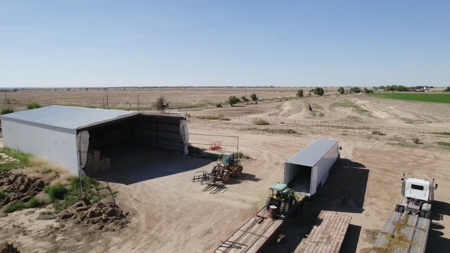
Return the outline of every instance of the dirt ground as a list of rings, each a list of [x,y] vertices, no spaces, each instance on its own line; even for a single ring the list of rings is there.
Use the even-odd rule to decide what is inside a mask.
[[[191,133],[190,141],[194,146],[207,148],[210,142],[221,141],[225,151],[235,151],[239,141],[239,150],[252,159],[243,159],[244,174],[225,186],[212,189],[198,183],[192,183],[191,178],[196,170],[210,170],[214,162],[200,158],[173,153],[130,149],[130,154],[134,154],[128,163],[118,165],[111,174],[99,175],[99,179],[108,181],[111,187],[118,192],[116,201],[126,210],[130,211],[131,223],[122,230],[114,232],[90,232],[69,223],[61,230],[43,230],[48,224],[34,217],[44,209],[22,211],[0,218],[0,242],[7,239],[26,252],[211,252],[257,211],[264,204],[270,185],[283,180],[283,165],[285,161],[317,138],[324,137],[336,138],[343,148],[339,167],[331,173],[325,186],[319,190],[316,200],[303,215],[294,217],[277,232],[287,236],[279,243],[270,241],[264,252],[292,252],[314,223],[313,214],[321,210],[332,210],[351,216],[352,220],[341,252],[369,252],[385,220],[400,198],[400,179],[403,173],[417,177],[435,178],[439,186],[435,194],[436,202],[432,216],[433,223],[427,246],[427,252],[450,252],[450,186],[446,183],[450,176],[450,149],[437,145],[438,141],[450,142],[450,136],[429,133],[450,131],[450,107],[445,104],[422,103],[373,98],[363,95],[332,96],[327,97],[282,101],[235,107],[200,109],[189,111],[188,126]],[[230,117],[231,121],[197,120],[194,115],[214,115],[221,114]],[[271,125],[257,126],[250,122],[255,117],[267,118]],[[413,143],[412,138],[420,139],[419,144]],[[289,135],[279,129],[292,130]],[[239,140],[235,137],[223,137],[210,135],[238,136]],[[382,133],[373,133],[374,128]]]

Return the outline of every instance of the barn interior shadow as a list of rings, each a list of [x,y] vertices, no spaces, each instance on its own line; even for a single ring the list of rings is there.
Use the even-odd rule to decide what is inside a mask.
[[[115,146],[101,149],[101,155],[110,158],[111,162],[111,168],[92,175],[90,175],[98,180],[123,184],[127,185],[139,182],[189,171],[198,169],[211,163],[211,169],[213,161],[209,159],[202,158],[184,155],[174,151],[165,149],[141,146],[129,145],[119,147]]]
[[[369,170],[362,164],[348,159],[342,158],[330,172],[329,176],[323,187],[317,190],[316,198],[317,206],[320,210],[325,210],[343,212],[361,213],[364,211],[363,207],[369,174]]]

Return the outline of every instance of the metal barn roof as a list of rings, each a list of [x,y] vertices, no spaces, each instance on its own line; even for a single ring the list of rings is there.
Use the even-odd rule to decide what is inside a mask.
[[[308,146],[288,160],[287,163],[295,164],[300,165],[307,166],[311,167],[315,165],[318,160],[334,145],[338,142],[334,139],[323,138],[319,138],[313,143]]]
[[[80,107],[58,106],[54,105],[50,106],[3,115],[1,117],[2,119],[28,123],[32,123],[74,130],[77,129],[121,119],[127,118],[136,115],[152,115],[135,112],[116,110],[97,109]],[[164,116],[162,115],[154,114],[153,116]],[[167,117],[168,115],[163,115]]]

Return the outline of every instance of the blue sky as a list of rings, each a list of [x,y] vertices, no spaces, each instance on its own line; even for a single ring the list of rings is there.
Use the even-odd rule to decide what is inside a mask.
[[[271,86],[332,86],[417,85],[450,86],[450,1],[393,1],[308,1],[304,0],[288,1],[189,0],[177,1],[24,1],[0,0],[0,87],[64,87],[121,86]]]

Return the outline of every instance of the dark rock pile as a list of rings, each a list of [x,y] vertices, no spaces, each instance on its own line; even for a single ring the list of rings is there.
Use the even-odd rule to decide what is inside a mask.
[[[3,191],[7,194],[1,203],[2,206],[6,205],[11,204],[19,200],[26,202],[41,192],[44,188],[46,184],[41,178],[35,177],[30,177],[22,173],[14,174],[5,170],[0,173],[0,190],[3,186]]]
[[[79,224],[92,225],[93,228],[100,230],[110,231],[114,231],[118,228],[123,228],[128,222],[126,218],[128,214],[123,212],[120,207],[113,202],[105,203],[101,202],[94,204],[90,204],[87,199],[83,199],[83,201],[77,202],[70,208],[61,212],[59,215],[60,219],[73,219],[75,224]]]

